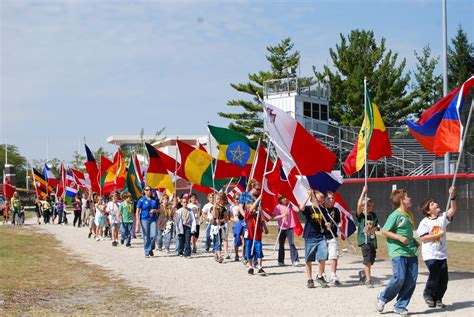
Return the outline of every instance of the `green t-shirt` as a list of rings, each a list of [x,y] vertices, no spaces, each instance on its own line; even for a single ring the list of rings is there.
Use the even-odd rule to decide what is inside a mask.
[[[20,211],[21,203],[20,199],[14,198],[11,199],[11,204],[14,210],[16,211]]]
[[[357,217],[358,225],[357,224],[358,232],[358,236],[357,234],[358,242],[358,246],[362,246],[365,242],[365,235],[364,231],[365,223],[365,215],[362,211]],[[369,228],[373,228],[378,226],[378,219],[377,215],[373,212],[372,212],[367,215],[367,223]],[[371,245],[377,248],[377,238],[375,233],[373,234],[367,234],[367,244]]]
[[[407,246],[397,240],[393,240],[387,237],[387,245],[389,256],[392,257],[402,256],[407,257],[414,257],[418,256],[417,248],[414,241],[413,232],[414,227],[410,220],[409,216],[403,213],[397,209],[390,214],[383,228],[384,230],[389,231],[409,239]]]
[[[121,221],[124,223],[133,223],[133,203],[129,203],[125,201],[120,205],[120,211],[122,215]]]

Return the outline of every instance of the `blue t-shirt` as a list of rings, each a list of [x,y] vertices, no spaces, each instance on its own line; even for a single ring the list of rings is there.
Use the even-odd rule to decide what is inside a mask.
[[[241,204],[246,204],[246,208],[248,204],[252,204],[256,201],[255,200],[253,197],[250,192],[243,192],[240,197],[238,203]]]
[[[159,200],[151,198],[149,199],[145,196],[143,196],[138,200],[136,208],[140,208],[141,210],[140,219],[143,220],[147,220],[156,221],[158,217],[158,213],[154,213],[154,216],[150,215],[150,211],[153,209],[157,209],[161,206]]]

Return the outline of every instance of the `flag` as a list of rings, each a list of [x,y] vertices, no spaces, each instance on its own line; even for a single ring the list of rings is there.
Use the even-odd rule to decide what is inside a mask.
[[[7,200],[10,200],[12,198],[15,191],[15,188],[11,185],[9,177],[7,177],[4,171],[3,178],[3,185],[2,189],[3,195]]]
[[[211,156],[206,152],[200,149],[197,149],[183,142],[178,140],[177,143],[181,158],[180,166],[177,172],[177,175],[195,184],[212,188],[213,186],[213,177],[211,160]],[[214,182],[216,190],[219,190],[227,183],[228,179],[215,179]]]
[[[60,165],[59,178],[59,182],[56,191],[56,197],[61,197],[64,195],[65,183],[65,171],[63,162],[61,161]]]
[[[227,195],[229,201],[233,201],[235,196],[237,193],[241,194],[241,193],[246,191],[247,181],[246,182],[246,177],[242,176],[241,176],[238,181],[236,185]]]
[[[101,155],[100,158],[100,168],[99,172],[100,180],[100,184],[101,190],[104,186],[104,181],[108,170],[114,163],[108,159],[108,158],[103,155]]]
[[[72,174],[77,185],[84,190],[88,192],[90,192],[91,188],[91,181],[88,173],[82,173],[81,171],[71,168],[70,170]]]
[[[367,159],[375,161],[383,157],[391,157],[392,153],[390,141],[381,115],[376,104],[373,102],[368,90],[366,90],[365,96],[365,117],[356,141],[353,148],[347,158],[343,167],[345,172],[348,176],[360,170],[365,165],[365,151],[367,151]],[[367,132],[367,137],[365,137],[365,132]]]
[[[416,123],[410,120],[407,120],[408,127],[411,133],[426,150],[439,156],[443,156],[446,152],[460,152],[461,149],[462,135],[463,128],[460,119],[460,113],[464,103],[465,98],[469,93],[474,84],[474,76],[471,76],[466,82],[452,91],[446,96],[440,100],[434,105],[422,113],[420,118]]]
[[[345,203],[339,193],[335,192],[334,194],[335,202],[334,208],[335,206],[340,211],[341,221],[339,227],[341,239],[344,240],[351,236],[356,230],[356,225],[347,205]]]
[[[214,126],[208,125],[209,132],[216,140],[219,144],[219,152],[215,165],[215,178],[224,178],[237,177],[243,175],[249,175],[255,155],[256,145],[246,137],[240,133],[233,130]]]
[[[267,161],[268,154],[267,152],[262,143],[259,147],[257,154],[255,158],[256,162],[254,162],[254,164],[253,179],[257,180],[260,184],[262,182],[265,171],[265,165],[272,164],[272,160],[268,160],[268,164]]]
[[[150,160],[146,175],[146,185],[152,188],[157,189],[166,189],[168,195],[172,195],[175,191],[173,182],[169,174],[166,166],[160,156],[158,152],[151,144],[145,143],[146,147],[148,151]]]
[[[134,166],[136,174],[143,188],[144,182],[143,175],[140,164],[138,158],[137,154],[133,155],[134,163],[135,164]]]
[[[74,199],[78,191],[78,186],[70,169],[67,166],[64,168],[65,172],[65,201],[69,204],[71,204],[73,199]]]
[[[119,148],[114,156],[114,160],[112,165],[110,166],[102,177],[102,193],[106,195],[111,193],[115,191],[121,191],[125,187],[126,171],[125,159],[124,159],[122,151]]]
[[[271,141],[275,146],[279,158],[283,160],[283,155],[292,162],[293,167],[297,166],[302,175],[314,175],[319,172],[330,172],[336,161],[336,156],[319,142],[310,134],[306,131],[304,127],[289,115],[280,109],[269,104],[265,104],[264,121]],[[317,157],[312,157],[311,154],[317,153]]]
[[[100,194],[101,191],[100,186],[100,177],[99,172],[95,158],[88,146],[85,143],[85,148],[87,160],[85,163],[85,167],[89,176],[90,179],[92,192],[99,194]]]
[[[328,191],[335,193],[343,182],[343,178],[333,172],[329,173],[325,172],[321,172],[313,176],[309,176],[307,177],[309,184],[311,188],[319,191],[325,195]]]
[[[33,181],[34,185],[39,198],[41,199],[45,199],[48,195],[47,182],[43,175],[37,170],[34,168],[32,169]]]
[[[134,156],[130,161],[127,174],[126,185],[127,189],[130,193],[135,201],[139,201],[138,200],[141,196],[143,187],[138,173],[136,163],[137,165],[136,155],[134,155]]]
[[[47,188],[48,192],[53,192],[54,188],[57,186],[58,182],[56,178],[52,172],[50,167],[46,162],[43,169],[43,175],[45,179],[47,182]]]

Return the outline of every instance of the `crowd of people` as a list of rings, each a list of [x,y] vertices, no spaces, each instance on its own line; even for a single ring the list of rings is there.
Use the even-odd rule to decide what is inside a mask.
[[[141,232],[145,258],[154,257],[156,251],[170,254],[173,241],[176,254],[186,259],[197,253],[200,231],[205,232],[203,252],[212,252],[217,263],[233,260],[243,262],[249,275],[265,275],[263,261],[262,234],[268,234],[267,225],[260,212],[261,188],[257,181],[253,180],[248,183],[247,191],[233,196],[230,202],[226,193],[211,193],[207,195],[207,203],[201,205],[195,193],[186,193],[178,197],[158,193],[147,185],[144,189],[142,197],[135,203],[130,193],[112,193],[107,200],[104,196],[86,194],[78,195],[71,201],[74,217],[73,226],[88,228],[88,237],[100,242],[110,238],[113,248],[121,245],[131,248],[131,243]],[[415,290],[418,273],[418,242],[413,235],[415,230],[421,240],[422,256],[430,273],[423,294],[428,307],[445,308],[442,300],[447,288],[448,280],[446,230],[456,211],[455,187],[449,189],[451,204],[447,212],[442,213],[438,204],[431,198],[426,199],[419,208],[424,217],[416,230],[413,214],[409,211],[413,205],[406,190],[400,189],[392,191],[391,200],[395,208],[381,229],[373,201],[367,197],[368,187],[364,186],[357,204],[357,242],[362,254],[362,269],[358,272],[360,283],[373,288],[371,268],[375,264],[377,245],[376,230],[386,237],[388,250],[392,263],[393,275],[383,291],[376,297],[376,310],[382,312],[386,303],[396,298],[394,313],[407,315],[407,307]],[[300,257],[295,244],[296,213],[301,213],[305,220],[303,233],[304,245],[304,257],[308,288],[314,288],[316,283],[323,288],[340,285],[337,269],[339,253],[338,244],[338,226],[341,221],[341,212],[334,206],[335,200],[332,191],[325,194],[309,189],[305,200],[298,207],[291,204],[286,197],[280,196],[272,216],[278,221],[278,265],[285,266],[285,244],[288,239],[291,264],[299,267]],[[35,201],[36,223],[52,224],[67,225],[67,215],[63,198],[55,200],[48,199]],[[3,205],[4,224],[7,224],[11,212],[13,225],[24,221],[24,210],[17,192],[10,201]],[[313,280],[313,262],[318,262],[318,272]],[[326,261],[330,261],[330,274],[325,274]],[[230,243],[233,239],[233,259],[231,259]],[[201,224],[206,227],[201,231]]]

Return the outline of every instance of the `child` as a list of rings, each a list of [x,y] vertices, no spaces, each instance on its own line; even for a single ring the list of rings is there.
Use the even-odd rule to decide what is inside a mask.
[[[51,206],[47,199],[46,199],[42,201],[43,217],[44,223],[46,224],[50,224],[51,210]]]
[[[105,213],[105,207],[103,204],[101,195],[96,197],[95,210],[95,218],[96,232],[95,237],[96,235],[96,241],[102,240],[103,242],[104,238],[104,228],[106,225],[106,221],[107,221]]]
[[[119,238],[118,238],[120,226],[120,211],[118,199],[119,199],[119,194],[116,192],[111,194],[111,200],[107,203],[106,210],[107,214],[108,212],[108,218],[110,225],[112,241],[112,246],[118,246],[118,242]]]
[[[79,229],[80,226],[81,228],[81,218],[82,206],[81,201],[78,194],[77,194],[73,203],[73,210],[74,214],[73,225],[75,227],[77,223]]]
[[[325,221],[328,217],[326,210],[318,202],[318,200],[324,200],[324,195],[319,192],[314,193],[312,189],[309,189],[307,198],[305,200],[299,207],[298,213],[301,211],[306,218],[306,221],[303,233],[303,237],[305,242],[305,256],[307,279],[307,288],[314,288],[314,282],[312,276],[312,264],[316,259],[319,263],[317,279],[316,280],[322,288],[327,288],[328,286],[323,276],[325,263],[328,258],[328,252],[326,236],[327,227],[330,227],[331,223],[326,223]],[[306,204],[311,197],[311,205],[306,206]]]
[[[408,315],[407,307],[415,289],[418,272],[418,254],[417,250],[418,244],[413,236],[414,224],[414,215],[407,209],[412,206],[411,199],[405,189],[397,189],[392,192],[391,197],[392,203],[396,209],[389,216],[382,230],[382,234],[387,237],[387,244],[388,252],[392,260],[392,268],[393,274],[383,292],[377,296],[376,305],[376,309],[379,313],[383,311],[385,304],[397,297],[393,313],[401,315]]]
[[[119,218],[121,221],[121,244],[125,244],[123,243],[126,242],[126,247],[131,247],[131,230],[133,225],[133,221],[134,213],[132,196],[129,192],[123,193],[123,201],[120,205],[119,210]]]
[[[208,202],[203,206],[202,211],[201,217],[206,219],[206,237],[205,248],[206,252],[209,252],[210,247],[212,238],[210,233],[211,227],[212,217],[211,208],[213,207],[214,203],[214,193],[209,193],[207,196]]]
[[[233,230],[234,244],[235,260],[236,262],[240,261],[239,254],[239,247],[242,246],[244,239],[244,230],[245,224],[243,216],[240,214],[239,209],[238,202],[240,198],[240,194],[238,191],[234,196],[234,205],[231,209],[231,215],[230,219],[234,224]],[[242,247],[242,260],[246,259],[245,258],[244,252]]]
[[[179,256],[183,256],[183,254],[185,258],[190,258],[191,252],[191,237],[192,233],[196,231],[196,223],[193,212],[188,207],[188,198],[184,197],[181,200],[182,207],[176,211],[176,230],[178,237],[179,241],[177,251]]]
[[[163,232],[163,246],[166,254],[170,253],[170,246],[175,232],[174,219],[175,212],[177,209],[177,198],[173,196],[172,203],[165,203],[165,200],[163,200],[162,208],[163,208],[162,212],[164,216],[165,228]]]
[[[447,226],[451,221],[457,210],[455,192],[455,188],[451,187],[449,190],[451,204],[451,208],[446,212],[441,213],[439,206],[433,199],[429,198],[422,202],[420,206],[420,210],[425,217],[420,223],[417,232],[422,241],[422,257],[429,271],[429,276],[423,294],[424,299],[429,307],[445,308],[442,299],[447,289],[448,279],[447,254],[446,233]]]
[[[191,193],[189,196],[189,200],[188,207],[189,208],[193,211],[194,217],[196,221],[196,230],[192,236],[191,239],[192,249],[192,253],[196,254],[197,250],[197,249],[196,245],[199,238],[200,227],[201,215],[201,205],[199,202],[195,193]]]
[[[293,217],[294,209],[286,197],[280,195],[278,198],[279,204],[275,208],[273,212],[273,216],[278,222],[280,232],[279,237],[278,266],[285,266],[284,260],[285,256],[285,248],[284,244],[287,238],[290,248],[290,254],[292,265],[297,266],[299,262],[299,255],[294,243],[294,234],[293,229],[296,225]]]
[[[377,244],[377,238],[375,232],[379,229],[378,218],[376,214],[373,210],[374,205],[372,200],[367,197],[367,222],[366,224],[365,210],[365,203],[364,198],[368,190],[368,186],[364,186],[357,204],[357,215],[358,229],[357,234],[358,246],[361,248],[363,261],[363,270],[359,272],[359,283],[363,284],[365,283],[368,288],[373,288],[373,284],[371,278],[371,266],[375,263]]]
[[[340,285],[340,282],[336,272],[337,268],[339,253],[337,237],[338,237],[338,226],[341,221],[341,215],[339,209],[335,205],[335,200],[334,193],[329,190],[326,194],[326,200],[325,204],[326,208],[329,218],[325,220],[331,223],[331,226],[328,228],[326,236],[328,247],[328,259],[331,264],[331,273],[329,281],[331,285],[337,286]]]
[[[5,201],[3,205],[3,223],[4,225],[8,224],[10,207],[10,203],[7,201]]]
[[[41,203],[39,199],[37,197],[35,200],[35,212],[37,220],[37,224],[40,225],[41,223],[41,214],[42,216],[41,209]]]
[[[12,225],[18,224],[17,223],[16,218],[18,217],[19,219],[20,215],[20,212],[21,202],[19,198],[19,193],[15,191],[11,200],[11,208],[13,212],[12,221]]]
[[[225,225],[229,219],[228,212],[226,208],[227,201],[227,197],[225,193],[219,193],[217,196],[217,200],[213,207],[212,212],[213,217],[211,229],[211,234],[213,235],[213,239],[214,243],[213,250],[215,254],[215,260],[220,263],[223,263],[223,258],[221,254],[223,237],[226,234],[225,229]]]

